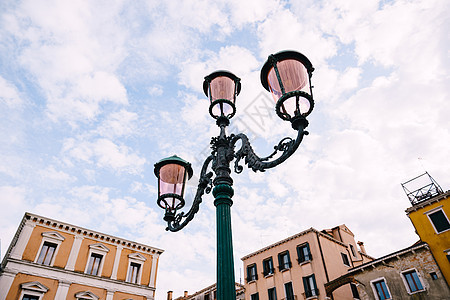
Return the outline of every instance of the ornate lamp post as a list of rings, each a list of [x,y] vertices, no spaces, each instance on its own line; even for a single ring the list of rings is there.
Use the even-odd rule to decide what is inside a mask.
[[[269,56],[261,71],[261,83],[272,95],[276,103],[275,107],[277,115],[282,119],[291,122],[293,129],[297,131],[297,136],[295,140],[289,137],[283,138],[274,148],[274,152],[266,157],[259,157],[253,150],[246,135],[242,133],[236,135],[232,134],[227,136],[225,131],[236,111],[235,102],[241,88],[240,79],[228,71],[217,71],[205,77],[203,88],[210,101],[209,113],[215,120],[220,129],[220,135],[211,139],[211,153],[203,163],[198,188],[192,206],[187,213],[178,212],[185,204],[183,196],[186,179],[191,177],[193,172],[190,164],[177,156],[166,158],[155,164],[155,174],[158,179],[158,205],[165,210],[164,220],[168,223],[167,230],[174,232],[182,229],[190,222],[198,211],[204,193],[208,193],[212,190],[215,199],[217,226],[217,300],[224,300],[235,299],[235,286],[230,207],[231,209],[233,192],[230,163],[234,160],[234,173],[241,173],[244,169],[240,163],[243,158],[246,165],[254,171],[259,171],[263,172],[280,164],[292,155],[298,148],[304,136],[309,133],[304,129],[308,126],[307,116],[311,113],[314,106],[312,93],[311,78],[314,69],[311,63],[303,54],[293,51],[283,51]],[[240,148],[236,149],[237,141],[241,141]],[[210,165],[213,172],[208,171]]]

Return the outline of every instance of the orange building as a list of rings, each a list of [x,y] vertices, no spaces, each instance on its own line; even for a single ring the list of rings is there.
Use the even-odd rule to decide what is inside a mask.
[[[159,257],[163,250],[72,225],[26,212],[2,263],[0,273],[0,300],[44,300],[48,299],[93,300],[103,299],[110,300],[154,300],[156,277]]]
[[[347,273],[349,269],[363,264],[374,259],[367,255],[362,242],[358,242],[359,249],[352,233],[347,226],[341,225],[331,229],[319,231],[313,228],[304,231],[259,250],[242,258],[246,275],[245,290],[245,300],[269,300],[284,299],[289,300],[312,299],[328,299],[325,290],[325,284]],[[338,300],[353,300],[354,286],[348,285],[336,289],[332,294],[332,299]]]

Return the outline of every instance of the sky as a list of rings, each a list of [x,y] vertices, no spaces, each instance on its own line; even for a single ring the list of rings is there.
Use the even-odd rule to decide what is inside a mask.
[[[372,256],[378,257],[409,246],[419,239],[404,211],[410,204],[400,184],[427,171],[445,191],[450,189],[449,54],[450,3],[445,0],[378,1],[374,0],[296,1],[248,0],[210,1],[128,1],[2,0],[0,6],[0,236],[3,256],[24,213],[29,212],[164,249],[159,265],[156,299],[165,299],[168,290],[180,297],[184,291],[195,292],[215,282],[215,211],[212,195],[205,195],[199,212],[187,227],[176,233],[166,232],[163,212],[156,204],[157,182],[153,172],[154,162],[175,154],[191,162],[195,173],[186,193],[187,211],[195,192],[201,165],[209,153],[209,141],[220,132],[208,112],[209,103],[202,90],[203,77],[219,69],[229,70],[241,78],[242,87],[228,133],[242,132],[248,135],[256,152],[265,157],[283,137],[296,137],[289,123],[276,116],[273,99],[260,83],[260,70],[269,55],[282,50],[295,50],[307,56],[315,68],[312,79],[315,107],[309,118],[309,131],[296,153],[280,166],[262,173],[255,173],[247,168],[240,174],[232,173],[235,191],[232,220],[236,282],[244,279],[241,257],[265,246],[312,227],[321,230],[345,223]]]

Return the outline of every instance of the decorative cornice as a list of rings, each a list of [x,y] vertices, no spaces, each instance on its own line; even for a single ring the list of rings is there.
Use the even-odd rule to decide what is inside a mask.
[[[26,212],[24,216],[23,221],[29,220],[37,225],[49,228],[56,230],[86,237],[99,241],[99,242],[113,245],[118,246],[120,245],[127,248],[144,253],[161,255],[164,251],[164,250],[154,247],[142,244],[124,239],[91,230],[81,227],[59,221],[27,212]]]
[[[155,288],[144,285],[137,285],[105,277],[101,277],[54,267],[38,264],[23,260],[8,258],[8,262],[6,271],[12,272],[19,271],[24,274],[47,278],[60,281],[62,280],[68,282],[94,287],[138,295],[147,297],[155,291]]]
[[[265,247],[259,250],[249,254],[241,258],[243,261],[249,258],[264,252],[275,247],[283,244],[300,237],[309,233],[315,233],[331,241],[344,247],[347,247],[347,245],[335,239],[329,235],[321,232],[312,227],[311,228],[279,241],[275,243]]]

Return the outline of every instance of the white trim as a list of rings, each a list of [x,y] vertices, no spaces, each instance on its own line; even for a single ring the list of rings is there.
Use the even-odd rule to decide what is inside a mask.
[[[432,213],[436,211],[441,209],[443,206],[444,205],[439,205],[441,206],[438,206],[423,213],[424,215],[427,214]]]
[[[78,299],[82,298],[83,299],[93,300],[97,300],[100,298],[93,293],[89,291],[85,291],[83,292],[79,292],[75,294],[75,298]]]
[[[378,294],[374,283],[381,281],[384,281],[388,292],[390,296],[390,298],[385,299],[387,300],[392,299],[392,293],[390,291],[389,287],[385,278],[386,277],[381,277],[370,281],[370,283],[374,296],[375,299],[378,300],[379,300]]]
[[[24,274],[58,280],[63,280],[81,285],[85,285],[102,289],[112,290],[135,295],[149,297],[153,297],[154,288],[149,287],[142,285],[139,286],[106,278],[100,278],[96,276],[82,274],[61,269],[50,267],[43,265],[36,265],[30,262],[24,261],[14,261],[10,260],[7,265],[10,272],[19,271]]]
[[[101,276],[104,264],[106,258],[106,254],[109,252],[109,248],[100,243],[97,243],[89,245],[90,251],[89,249],[88,259],[85,268],[84,273],[87,274],[89,263],[93,254],[97,254],[102,256],[99,267],[97,271],[97,274],[89,274],[92,275],[97,276]]]
[[[33,282],[22,283],[21,286],[21,293],[19,299],[21,300],[26,295],[35,296],[39,297],[39,300],[41,300],[46,292],[47,292],[49,288],[37,281]]]
[[[117,279],[118,268],[119,266],[120,261],[121,253],[123,249],[124,248],[120,245],[119,244],[116,248],[116,250],[114,262],[112,272],[111,279]]]
[[[414,294],[425,291],[426,289],[421,275],[417,270],[416,268],[410,268],[412,269],[405,270],[400,272],[400,274],[408,294]],[[411,292],[409,285],[405,277],[404,273],[410,272],[412,271],[416,272],[417,275],[420,282],[422,286],[422,290],[418,290],[414,292]]]
[[[49,266],[53,266],[54,264],[55,259],[57,255],[61,244],[65,239],[62,235],[57,232],[52,231],[54,232],[45,232],[41,233],[42,237],[41,243],[34,261],[36,264],[41,253],[43,246],[45,242],[49,242],[57,245],[54,252]]]
[[[77,258],[78,258],[80,248],[81,248],[82,241],[84,240],[84,237],[77,235],[75,235],[71,250],[69,256],[65,269],[68,270],[74,271]]]
[[[65,300],[67,299],[67,295],[71,284],[70,282],[63,281],[59,281],[59,283],[55,296],[55,300]]]
[[[152,253],[152,261],[150,277],[149,284],[148,286],[151,288],[155,288],[156,286],[156,270],[159,257],[159,254],[154,253],[153,255]]]
[[[128,264],[126,278],[126,282],[130,282],[131,284],[130,275],[130,269],[131,263],[139,264],[139,268],[137,278],[137,282],[136,280],[135,284],[141,284],[141,280],[142,276],[143,265],[146,260],[146,259],[142,254],[138,253],[132,253],[128,255]]]
[[[15,277],[17,275],[18,271],[13,271],[7,268],[8,269],[3,270],[3,272],[0,277],[0,300],[5,300],[8,293],[11,287]]]
[[[16,243],[14,247],[11,252],[10,257],[13,258],[18,259],[22,259],[22,256],[25,249],[28,243],[32,233],[36,225],[31,221],[27,220],[23,226],[20,233]]]
[[[444,211],[442,206],[440,206],[423,213],[426,214],[436,233],[436,234],[440,234],[445,232],[450,231],[450,228],[447,229],[440,232],[438,232],[433,222],[430,217],[430,214],[437,213],[435,212],[441,211],[449,224],[450,224],[450,222],[447,216]]]

